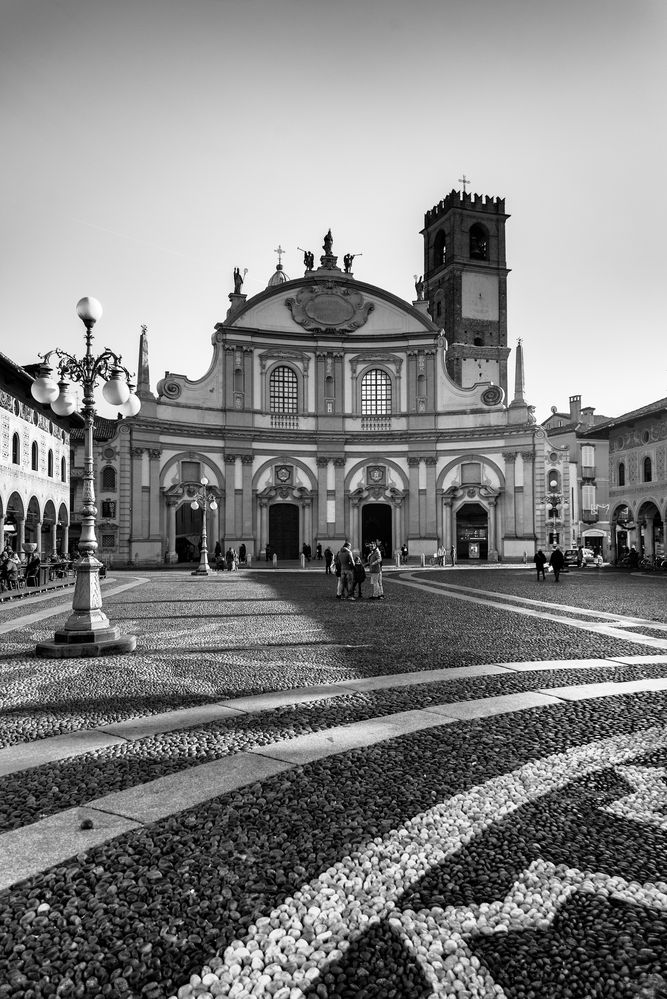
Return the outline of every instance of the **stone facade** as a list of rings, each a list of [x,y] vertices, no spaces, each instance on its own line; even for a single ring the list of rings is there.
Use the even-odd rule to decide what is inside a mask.
[[[663,399],[604,423],[588,432],[587,437],[607,440],[609,449],[609,486],[612,559],[622,557],[628,547],[635,546],[640,554],[662,556],[665,552],[665,520],[667,513],[667,399]]]
[[[338,547],[346,537],[359,549],[370,540],[381,540],[388,556],[407,543],[411,555],[432,555],[439,546],[455,547],[459,558],[518,560],[533,550],[537,533],[536,513],[543,501],[545,435],[523,397],[523,365],[511,404],[501,383],[507,353],[505,327],[496,323],[496,342],[485,352],[497,377],[489,378],[487,369],[467,386],[451,376],[447,335],[429,313],[431,303],[420,295],[411,304],[338,268],[329,233],[317,269],[312,262],[303,275],[290,281],[280,267],[263,292],[248,298],[236,287],[225,319],[213,328],[211,367],[197,380],[167,371],[152,394],[147,376],[147,338],[143,332],[137,385],[143,408],[136,417],[119,422],[111,438],[96,445],[98,481],[105,461],[117,471],[114,514],[106,540],[115,532],[116,546],[102,546],[99,553],[139,565],[195,557],[201,535],[203,513],[190,508],[204,476],[218,508],[207,512],[208,548],[244,545],[251,558],[265,558],[267,546],[282,559],[296,559],[304,544]],[[470,269],[477,274],[481,262],[472,260]],[[458,261],[459,272],[466,274],[465,261]]]
[[[31,395],[32,376],[12,360],[0,353],[0,550],[8,542],[20,553],[26,544],[34,544],[43,556],[67,552],[69,544],[70,500],[70,420],[58,418],[49,408],[36,403]]]
[[[548,436],[546,456],[546,484],[548,516],[545,526],[544,542],[550,545],[554,539],[564,548],[573,548],[582,545],[602,555],[605,560],[609,558],[612,546],[609,517],[609,454],[608,443],[604,438],[594,439],[589,436],[590,429],[606,422],[608,418],[595,415],[594,407],[581,407],[581,395],[570,396],[569,413],[560,412],[553,405],[551,415],[541,424]]]

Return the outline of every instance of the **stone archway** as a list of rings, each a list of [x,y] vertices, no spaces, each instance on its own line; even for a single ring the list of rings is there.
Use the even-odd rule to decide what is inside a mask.
[[[664,526],[657,503],[645,500],[639,508],[637,516],[637,535],[638,541],[637,548],[640,554],[651,558],[655,555],[664,555]]]
[[[488,518],[488,513],[484,506],[476,502],[468,502],[459,507],[456,512],[456,553],[457,561],[462,559],[481,560],[488,560],[488,535],[489,531]]]

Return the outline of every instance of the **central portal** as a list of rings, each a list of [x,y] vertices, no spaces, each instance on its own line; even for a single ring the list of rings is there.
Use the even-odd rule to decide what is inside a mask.
[[[362,554],[367,555],[367,547],[370,542],[381,542],[383,557],[387,559],[392,557],[392,513],[391,506],[386,503],[368,503],[363,506],[361,512],[361,535]]]
[[[484,507],[477,503],[466,503],[456,513],[457,559],[488,559],[488,515]]]
[[[279,503],[269,506],[269,542],[272,553],[276,554],[279,560],[295,560],[299,558],[299,509],[297,505],[289,503]]]

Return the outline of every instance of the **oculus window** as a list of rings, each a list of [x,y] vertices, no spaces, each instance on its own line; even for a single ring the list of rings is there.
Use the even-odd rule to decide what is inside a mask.
[[[288,366],[279,366],[273,370],[270,376],[270,412],[277,413],[297,414],[298,410],[298,380],[295,372]]]
[[[388,374],[380,369],[372,369],[364,375],[361,384],[361,414],[371,416],[390,415],[391,411],[392,393],[391,380]]]

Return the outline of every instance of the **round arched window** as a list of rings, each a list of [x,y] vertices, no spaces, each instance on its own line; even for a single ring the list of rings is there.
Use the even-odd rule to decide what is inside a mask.
[[[391,379],[388,374],[381,369],[372,369],[363,376],[361,384],[361,415],[391,415],[392,393]]]
[[[270,381],[270,411],[276,413],[289,413],[294,414],[298,412],[298,379],[293,369],[287,366],[278,366],[271,372]]]

